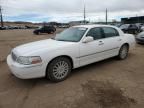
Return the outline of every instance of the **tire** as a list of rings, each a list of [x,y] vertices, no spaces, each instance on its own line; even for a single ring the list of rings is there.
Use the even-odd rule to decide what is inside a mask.
[[[39,32],[36,32],[35,35],[39,35]]]
[[[59,57],[55,59],[48,65],[47,70],[47,72],[46,77],[50,79],[51,81],[55,82],[59,82],[65,80],[71,72],[72,68],[72,64],[68,58],[64,57]]]
[[[53,30],[52,29],[50,33],[52,34],[56,31]]]
[[[126,45],[123,45],[120,49],[118,57],[118,59],[123,60],[127,58],[128,56],[129,49],[128,45],[124,44]]]
[[[53,28],[52,32],[55,33],[56,32],[56,28]]]
[[[51,30],[50,30],[46,33],[51,34]]]

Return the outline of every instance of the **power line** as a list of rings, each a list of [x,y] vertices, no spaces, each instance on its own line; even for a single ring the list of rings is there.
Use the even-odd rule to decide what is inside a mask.
[[[108,11],[106,7],[106,24],[107,26],[108,18]]]
[[[85,0],[84,1],[84,24],[86,24],[86,7]]]
[[[4,25],[3,20],[2,7],[1,5],[0,7],[0,15],[1,27],[5,26]]]

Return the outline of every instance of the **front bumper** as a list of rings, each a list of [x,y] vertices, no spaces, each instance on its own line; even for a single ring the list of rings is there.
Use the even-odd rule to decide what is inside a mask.
[[[22,65],[12,60],[11,55],[10,54],[7,58],[7,63],[12,73],[12,74],[21,79],[27,79],[38,78],[46,76],[45,75],[45,68],[44,70],[43,65],[32,66],[26,65]]]

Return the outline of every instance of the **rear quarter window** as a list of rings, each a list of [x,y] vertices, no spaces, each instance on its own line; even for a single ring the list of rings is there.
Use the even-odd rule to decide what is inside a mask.
[[[105,38],[114,37],[115,37],[119,36],[119,32],[114,28],[110,27],[103,27],[103,31],[105,36]]]

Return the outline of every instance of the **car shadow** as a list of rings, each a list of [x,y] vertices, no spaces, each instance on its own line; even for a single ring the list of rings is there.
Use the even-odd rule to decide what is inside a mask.
[[[81,67],[73,70],[71,76],[72,77],[78,74],[80,74],[84,72],[88,72],[89,73],[91,69],[95,69],[96,71],[97,68],[105,66],[106,64],[110,64],[117,61],[117,58],[116,57],[112,57],[114,58],[110,58],[102,61],[97,62],[84,66]]]
[[[97,62],[84,66],[76,69],[72,70],[72,72],[70,76],[71,77],[73,77],[77,75],[85,72],[88,73],[93,72],[90,70],[94,69],[95,70],[101,67],[102,68],[107,65],[110,64],[112,64],[118,62],[123,62],[128,60],[134,57],[135,56],[137,56],[133,53],[129,53],[128,58],[125,60],[120,60],[116,57],[114,57],[107,59]]]

